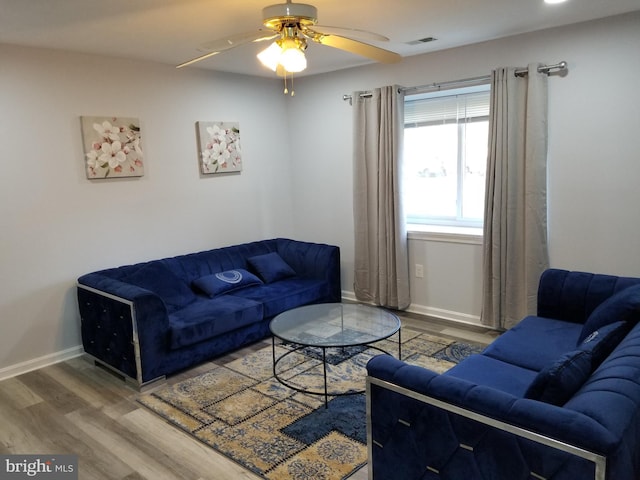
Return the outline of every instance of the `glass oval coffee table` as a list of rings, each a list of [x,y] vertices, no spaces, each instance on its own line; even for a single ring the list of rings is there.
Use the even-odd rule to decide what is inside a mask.
[[[327,349],[345,349],[349,347],[366,346],[384,353],[390,353],[372,344],[388,338],[398,333],[398,358],[401,358],[401,321],[395,314],[381,308],[360,304],[338,303],[329,303],[304,306],[289,310],[278,315],[271,321],[270,328],[272,335],[274,377],[282,384],[297,391],[317,395],[324,395],[326,407],[330,396],[358,394],[364,391],[350,391],[329,392],[327,385]],[[320,349],[324,376],[324,391],[320,392],[306,389],[293,385],[278,374],[278,364],[285,358],[295,352],[310,347]],[[276,356],[276,338],[295,346],[277,358]]]

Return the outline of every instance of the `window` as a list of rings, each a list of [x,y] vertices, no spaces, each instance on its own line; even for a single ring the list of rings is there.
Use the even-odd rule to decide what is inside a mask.
[[[405,96],[404,137],[404,157],[403,161],[406,219],[408,224],[447,225],[465,227],[481,227],[483,219],[486,165],[488,142],[490,85],[482,85],[474,87]]]

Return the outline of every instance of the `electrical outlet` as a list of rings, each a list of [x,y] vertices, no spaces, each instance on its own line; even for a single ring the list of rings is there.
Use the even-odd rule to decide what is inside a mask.
[[[423,278],[424,276],[424,268],[422,264],[415,264],[415,276],[418,278]]]

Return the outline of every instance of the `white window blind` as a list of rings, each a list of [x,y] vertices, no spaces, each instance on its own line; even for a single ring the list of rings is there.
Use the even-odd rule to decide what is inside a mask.
[[[484,91],[475,93],[460,95],[451,95],[428,98],[406,99],[404,107],[405,128],[451,123],[456,123],[464,118],[468,121],[479,120],[487,120],[489,113],[490,91]]]

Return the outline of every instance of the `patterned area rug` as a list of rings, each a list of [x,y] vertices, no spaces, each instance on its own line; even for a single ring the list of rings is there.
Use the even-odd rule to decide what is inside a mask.
[[[269,480],[340,480],[350,476],[367,462],[365,396],[361,394],[331,397],[326,409],[323,396],[304,394],[283,385],[272,376],[272,347],[266,347],[209,371],[173,385],[167,384],[150,393],[141,395],[138,401],[173,424],[255,473]],[[481,351],[481,346],[455,342],[443,338],[403,329],[402,360],[443,373],[467,355]],[[327,366],[329,391],[338,387],[343,391],[359,391],[365,388],[366,362],[381,352],[371,349],[353,349],[332,354]],[[316,352],[306,349],[290,353],[278,365],[278,374],[292,386],[323,392],[323,368]],[[397,336],[375,345],[397,356]],[[275,352],[279,356],[291,350],[288,345],[278,345]]]

